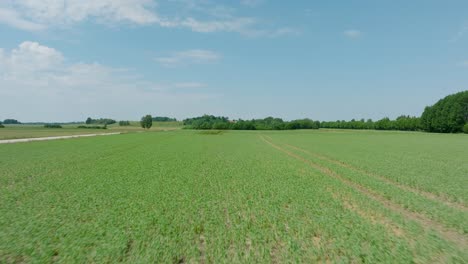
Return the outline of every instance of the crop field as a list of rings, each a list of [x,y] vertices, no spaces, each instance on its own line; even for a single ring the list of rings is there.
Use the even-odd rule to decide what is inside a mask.
[[[0,128],[0,140],[9,139],[34,138],[57,136],[63,136],[87,134],[98,134],[118,132],[126,133],[127,132],[143,131],[138,122],[131,122],[131,126],[120,126],[117,124],[109,125],[107,129],[80,129],[76,126],[87,124],[62,125],[64,127],[60,129],[54,128],[46,128],[42,125],[5,125],[5,128]],[[181,128],[181,122],[153,122],[152,131],[165,130],[173,130]]]
[[[0,145],[0,262],[38,262],[221,263],[349,262],[356,263],[468,263],[468,135],[431,134],[412,132],[394,132],[327,130],[315,131],[201,131],[183,130],[124,134],[111,136]]]

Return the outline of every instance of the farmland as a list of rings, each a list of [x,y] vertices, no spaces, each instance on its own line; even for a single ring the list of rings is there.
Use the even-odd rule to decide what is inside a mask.
[[[129,262],[133,263],[164,262],[184,263],[189,262],[328,262],[468,262],[468,135],[431,134],[416,132],[322,130],[315,131],[201,131],[181,130],[125,134],[113,136],[0,145],[0,259],[6,262]]]
[[[5,128],[0,129],[0,140],[9,139],[32,138],[59,136],[64,136],[88,134],[98,134],[118,132],[126,133],[129,132],[143,131],[138,122],[131,122],[131,126],[120,126],[117,124],[109,125],[107,129],[84,129],[76,128],[80,125],[87,125],[83,124],[63,125],[63,128],[59,129],[53,128],[46,128],[42,125],[6,125]],[[181,128],[180,122],[154,122],[154,126],[150,129],[153,131],[164,130],[172,130]]]

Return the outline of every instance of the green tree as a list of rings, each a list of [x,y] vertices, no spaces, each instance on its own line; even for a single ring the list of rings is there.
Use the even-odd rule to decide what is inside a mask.
[[[88,117],[85,122],[87,124],[91,124],[93,120],[92,119],[91,117]]]
[[[466,123],[463,128],[463,132],[467,134],[468,134],[468,123]]]
[[[19,120],[13,119],[6,119],[2,122],[5,124],[21,124],[21,122],[17,121]]]
[[[462,132],[464,126],[468,121],[468,90],[450,95],[440,100],[432,106],[426,107],[421,117],[421,125],[424,130],[431,132],[453,133]]]
[[[142,128],[149,129],[152,127],[153,120],[151,115],[147,115],[143,117],[142,116],[141,123],[140,121]]]

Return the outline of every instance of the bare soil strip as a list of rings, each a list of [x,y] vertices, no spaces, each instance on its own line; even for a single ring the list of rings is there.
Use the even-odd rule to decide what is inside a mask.
[[[0,144],[18,143],[22,142],[41,141],[51,140],[64,139],[76,138],[83,137],[102,136],[114,135],[121,134],[121,132],[116,132],[112,133],[94,134],[84,134],[78,135],[60,136],[46,137],[36,138],[30,138],[16,139],[0,140]]]
[[[334,198],[342,202],[343,207],[348,210],[358,214],[361,218],[369,220],[373,224],[379,224],[383,226],[390,232],[399,237],[411,238],[395,223],[384,216],[376,212],[370,213],[363,210],[353,203],[348,199],[341,196],[329,189],[328,191],[331,193]]]
[[[311,152],[289,144],[283,144],[288,147],[312,156],[322,160],[327,161],[340,166],[368,176],[376,178],[388,184],[401,189],[405,191],[411,192],[424,197],[431,200],[444,204],[449,207],[463,211],[468,211],[468,207],[462,204],[455,202],[449,200],[445,198],[432,193],[421,190],[405,185],[396,182],[376,173],[372,173],[341,161],[317,153]]]
[[[204,236],[202,235],[200,235],[199,240],[199,250],[200,256],[199,260],[200,262],[198,263],[206,263],[206,240]]]
[[[468,248],[468,238],[455,230],[444,226],[436,221],[430,219],[419,213],[408,211],[399,205],[388,200],[379,194],[345,178],[326,167],[322,166],[304,158],[281,147],[269,141],[262,136],[260,136],[261,140],[276,149],[294,158],[327,175],[340,181],[350,187],[360,192],[370,198],[380,203],[389,210],[396,212],[409,219],[418,223],[426,230],[434,230],[440,234],[440,236],[446,240],[451,241],[464,249]]]

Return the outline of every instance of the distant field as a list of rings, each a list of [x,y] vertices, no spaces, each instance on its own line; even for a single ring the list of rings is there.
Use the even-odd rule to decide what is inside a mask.
[[[126,132],[143,131],[144,129],[140,127],[138,122],[132,122],[131,126],[120,126],[117,124],[109,125],[107,129],[78,129],[77,126],[86,124],[63,125],[63,128],[59,129],[55,128],[44,128],[43,125],[5,125],[5,128],[0,128],[0,140],[5,139],[34,138],[38,137],[61,136],[71,135],[88,134],[95,134],[117,132]],[[180,129],[182,126],[180,122],[153,122],[153,126],[150,131]]]
[[[178,130],[149,133],[132,133],[112,136],[0,145],[0,260],[7,262],[95,262],[164,263],[301,262],[440,263],[468,263],[468,135],[459,135],[392,132],[330,130],[306,131],[230,131],[217,133],[201,131]]]

